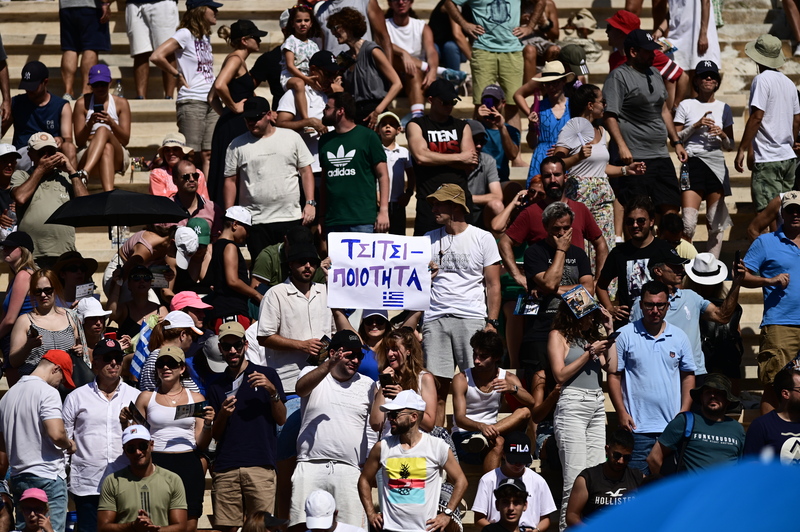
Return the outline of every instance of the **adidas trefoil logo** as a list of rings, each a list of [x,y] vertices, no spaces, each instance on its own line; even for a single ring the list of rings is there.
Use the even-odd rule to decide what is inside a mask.
[[[343,145],[340,145],[336,153],[327,152],[327,157],[330,163],[334,165],[336,169],[328,172],[328,177],[349,176],[355,175],[356,173],[354,169],[347,169],[342,167],[347,166],[356,154],[356,150],[354,149],[345,153]]]

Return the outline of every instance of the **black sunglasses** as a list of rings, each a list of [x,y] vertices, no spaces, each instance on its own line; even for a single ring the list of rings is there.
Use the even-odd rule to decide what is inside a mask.
[[[638,225],[643,226],[646,224],[647,220],[646,218],[642,217],[638,218],[626,218],[625,220],[625,224],[629,226],[631,226]]]
[[[156,369],[161,369],[168,368],[174,370],[180,367],[182,363],[170,357],[164,357],[157,360],[155,364]]]
[[[149,442],[142,440],[140,440],[136,443],[130,443],[124,446],[124,450],[126,454],[133,454],[137,451],[146,452],[149,446]]]
[[[108,364],[112,362],[112,361],[119,365],[121,365],[123,361],[124,355],[121,353],[108,353],[103,356],[103,360],[104,364]]]
[[[360,351],[357,353],[352,353],[348,355],[345,355],[344,358],[348,360],[354,360],[356,359],[360,361],[364,358],[364,353]]]
[[[181,179],[185,181],[189,181],[191,179],[198,181],[200,176],[199,172],[196,172],[192,173],[182,174]]]
[[[134,274],[129,277],[129,280],[136,282],[141,281],[151,281],[153,280],[152,276],[144,274]]]
[[[54,292],[54,288],[52,287],[45,287],[43,288],[35,288],[31,290],[31,294],[37,296],[42,293],[47,296],[51,296]]]
[[[625,454],[615,451],[613,452],[612,453],[612,458],[614,461],[618,461],[621,459],[626,462],[629,462],[632,458],[632,454]]]
[[[234,350],[238,351],[244,346],[244,342],[240,340],[241,341],[235,342],[237,343],[219,342],[218,344],[220,351],[224,353],[229,351],[233,349]]]

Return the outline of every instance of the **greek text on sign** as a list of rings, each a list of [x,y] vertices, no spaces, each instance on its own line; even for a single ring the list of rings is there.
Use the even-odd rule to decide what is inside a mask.
[[[431,280],[428,267],[431,255],[430,237],[413,237],[383,234],[355,233],[331,233],[328,237],[329,253],[332,263],[328,276],[328,304],[330,308],[391,309],[425,310],[429,309]]]

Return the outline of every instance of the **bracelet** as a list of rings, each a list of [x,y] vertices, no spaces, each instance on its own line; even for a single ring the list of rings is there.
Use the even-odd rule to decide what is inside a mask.
[[[207,424],[209,425],[204,424],[202,428],[202,430],[211,430],[213,426],[213,424]]]
[[[179,79],[181,74],[180,75],[180,71],[178,71],[172,76],[176,79]]]
[[[626,176],[628,175],[628,171],[627,166],[623,165],[621,168],[622,176]]]
[[[565,253],[567,252],[561,249],[556,248],[556,252],[560,251]]]
[[[671,141],[672,146],[675,147],[678,145],[683,145],[683,141],[679,139],[675,141]]]

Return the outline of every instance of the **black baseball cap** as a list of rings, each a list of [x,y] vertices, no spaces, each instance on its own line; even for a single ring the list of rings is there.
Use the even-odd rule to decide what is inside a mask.
[[[650,33],[641,29],[635,29],[628,34],[624,42],[624,49],[627,50],[634,47],[645,50],[649,50],[653,51],[658,50],[662,47],[655,41]]]
[[[648,267],[651,271],[656,264],[685,265],[691,261],[680,256],[675,249],[669,248],[671,249],[662,249],[649,259]]]
[[[34,244],[32,238],[27,233],[20,231],[16,231],[9,234],[6,239],[0,242],[0,246],[15,247],[23,247],[32,252],[34,251]]]
[[[42,81],[49,78],[49,70],[41,61],[30,61],[23,67],[19,89],[29,91],[36,90]]]
[[[695,77],[698,78],[704,74],[711,73],[715,74],[716,79],[720,79],[719,68],[717,64],[713,61],[709,60],[702,60],[697,63],[695,70]]]
[[[247,99],[244,104],[244,109],[242,114],[244,118],[258,118],[270,111],[270,104],[264,97],[255,96]]]
[[[218,9],[224,5],[216,1],[210,0],[186,0],[186,6],[187,10],[190,10],[199,7],[203,6],[207,6],[213,8]]]
[[[427,97],[437,97],[446,103],[454,103],[461,100],[461,99],[455,86],[449,81],[442,79],[436,79],[428,88],[425,93]]]
[[[503,449],[505,460],[510,463],[517,464],[529,464],[533,461],[531,453],[531,442],[528,436],[524,432],[515,431],[506,435]]]
[[[110,338],[102,338],[95,346],[92,353],[93,357],[98,357],[103,358],[108,355],[114,353],[124,354],[123,349],[117,340]]]
[[[496,499],[500,492],[510,488],[518,492],[522,495],[527,496],[529,495],[526,487],[522,479],[518,478],[506,478],[499,482],[499,483],[493,493]]]
[[[263,37],[267,35],[268,31],[259,30],[255,24],[251,21],[246,19],[241,19],[231,25],[230,32],[230,41],[233,42],[238,41],[243,37]]]
[[[348,330],[340,330],[332,338],[329,346],[329,350],[337,350],[343,347],[345,351],[349,351],[356,354],[361,353],[362,344],[358,336],[355,332]]]
[[[343,69],[336,60],[334,54],[326,50],[315,52],[309,60],[309,66],[313,66],[328,72],[338,72]]]

